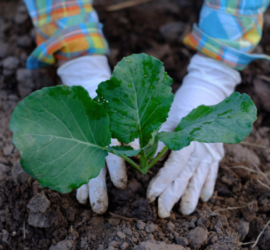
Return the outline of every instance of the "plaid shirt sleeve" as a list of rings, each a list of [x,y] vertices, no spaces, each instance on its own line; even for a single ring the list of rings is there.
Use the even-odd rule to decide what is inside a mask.
[[[270,60],[270,57],[262,54],[251,54],[261,39],[263,22],[263,13],[266,9],[270,0],[205,0],[200,14],[199,25],[194,24],[192,32],[184,38],[184,44],[228,65],[229,66],[238,70],[242,70],[252,61],[256,59],[265,59]]]
[[[55,63],[56,59],[68,59],[87,54],[108,54],[108,45],[102,33],[102,25],[99,21],[98,16],[92,5],[92,0],[24,0],[36,30],[36,39],[37,47],[28,58],[27,63],[27,68],[32,69]]]

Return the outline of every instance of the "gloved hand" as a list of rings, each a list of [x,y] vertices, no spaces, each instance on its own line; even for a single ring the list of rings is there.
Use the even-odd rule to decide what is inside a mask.
[[[194,211],[198,203],[199,197],[205,202],[212,196],[217,176],[219,163],[224,155],[223,143],[207,143],[192,142],[189,146],[179,151],[172,151],[164,166],[151,181],[148,187],[147,194],[147,199],[152,203],[158,196],[158,213],[159,217],[164,218],[169,217],[172,208],[177,201],[182,197],[180,208],[182,213],[188,215]],[[161,131],[173,132],[183,117],[187,115],[191,110],[201,105],[214,105],[222,101],[233,92],[236,85],[242,81],[239,72],[213,59],[200,55],[195,55],[192,59],[188,67],[188,75],[184,78],[183,83],[179,90],[176,92],[174,101],[167,120],[161,127]],[[165,145],[160,142],[157,150],[160,152]]]
[[[96,90],[99,83],[109,79],[111,75],[106,56],[102,55],[87,55],[67,62],[57,69],[57,73],[60,77],[63,83],[69,86],[79,85],[84,87],[88,91],[91,98],[96,97]],[[108,203],[108,199],[106,183],[106,174],[107,170],[105,166],[96,178],[90,180],[89,183],[82,186],[77,190],[76,197],[79,202],[85,204],[89,196],[91,206],[94,212],[101,214],[107,211]],[[112,181],[115,186],[120,189],[124,189],[126,187],[127,183],[126,167],[123,159],[115,155],[109,153],[109,154],[106,158],[107,167]],[[121,145],[116,139],[112,139],[111,146]]]

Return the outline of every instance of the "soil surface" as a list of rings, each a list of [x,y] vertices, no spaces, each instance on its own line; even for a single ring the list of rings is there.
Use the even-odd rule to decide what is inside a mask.
[[[75,249],[112,250],[117,249],[152,250],[156,249],[183,250],[195,249],[218,250],[255,249],[270,250],[270,226],[265,226],[270,218],[270,144],[269,140],[270,128],[270,62],[257,61],[248,66],[242,73],[243,83],[236,88],[240,92],[245,92],[251,96],[258,109],[258,119],[251,134],[242,145],[225,145],[226,154],[221,164],[214,195],[207,204],[200,202],[195,212],[189,216],[184,216],[178,211],[179,203],[175,206],[171,217],[167,219],[158,219],[157,214],[157,203],[148,204],[145,198],[146,190],[149,181],[162,165],[160,162],[149,175],[143,176],[128,168],[129,183],[125,190],[117,190],[108,178],[109,208],[105,215],[98,216],[92,212],[89,205],[80,205],[76,200],[74,191],[69,194],[63,194],[42,188],[21,169],[19,153],[12,143],[12,133],[8,128],[11,114],[19,101],[34,91],[43,87],[61,84],[55,73],[56,68],[52,67],[30,71],[25,68],[26,59],[35,46],[35,32],[22,0],[1,0],[0,5],[0,249],[43,249],[58,250]],[[167,71],[174,79],[173,90],[178,89],[186,72],[186,67],[194,52],[182,45],[182,38],[192,28],[192,23],[197,21],[202,1],[192,0],[157,0],[127,9],[111,12],[105,10],[108,5],[119,2],[111,0],[95,0],[95,6],[104,25],[104,32],[110,44],[111,52],[109,59],[112,68],[123,56],[143,52],[152,55],[163,61]],[[270,54],[270,12],[265,15],[264,37],[255,52]],[[264,229],[255,247],[251,248],[252,244]]]

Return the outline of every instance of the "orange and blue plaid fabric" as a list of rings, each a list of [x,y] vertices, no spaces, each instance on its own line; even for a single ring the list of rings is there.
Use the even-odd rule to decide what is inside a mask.
[[[252,52],[260,41],[262,36],[263,14],[269,4],[269,0],[205,0],[200,14],[199,25],[194,24],[192,32],[184,38],[184,44],[228,65],[229,66],[238,70],[242,70],[252,61],[256,59],[263,59],[270,60],[270,57],[262,54],[252,54]]]
[[[93,9],[91,0],[24,0],[36,30],[36,39],[37,47],[28,58],[27,63],[27,68],[32,69],[55,63],[56,59],[68,59],[87,54],[107,54],[109,50],[107,42],[104,37],[102,30],[102,25],[99,21],[96,11]]]

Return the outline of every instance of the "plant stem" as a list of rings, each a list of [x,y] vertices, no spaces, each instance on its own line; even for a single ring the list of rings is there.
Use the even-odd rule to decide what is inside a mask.
[[[139,172],[143,174],[143,172],[141,168],[131,159],[128,157],[124,155],[121,155],[123,156],[119,156],[129,163]]]
[[[166,145],[161,152],[152,160],[148,166],[147,171],[151,169],[158,161],[166,152],[168,149],[168,148]]]
[[[144,151],[143,150],[143,154],[140,155],[141,168],[144,175],[145,174],[146,174],[148,170],[147,171],[148,167],[148,160],[146,156]]]

